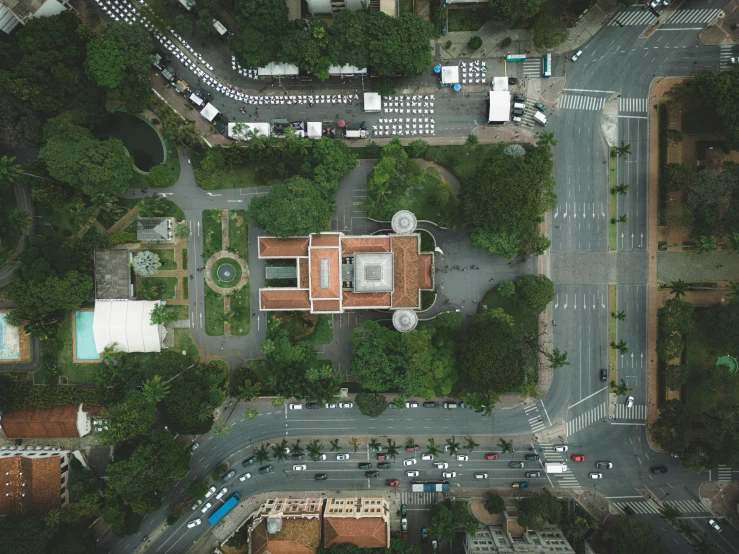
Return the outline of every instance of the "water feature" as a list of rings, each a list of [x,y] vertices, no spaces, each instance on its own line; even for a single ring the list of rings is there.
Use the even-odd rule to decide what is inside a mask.
[[[100,359],[100,354],[96,352],[93,330],[93,325],[94,311],[76,311],[75,316],[76,355],[77,360],[96,360]]]
[[[95,129],[95,136],[99,139],[116,138],[121,140],[133,159],[136,167],[141,171],[148,172],[152,167],[165,162],[165,147],[156,130],[144,119],[129,113],[120,111],[116,111],[109,114],[107,120],[101,125]]]

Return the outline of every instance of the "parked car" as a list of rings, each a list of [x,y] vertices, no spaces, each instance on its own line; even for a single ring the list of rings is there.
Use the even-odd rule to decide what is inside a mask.
[[[387,459],[387,455],[385,454],[377,454],[376,459],[379,461],[383,461]]]
[[[423,402],[423,407],[426,408],[434,408],[436,407],[436,403],[431,401],[426,401],[428,402]]]
[[[417,460],[413,458],[409,459],[405,459],[402,463],[406,466],[415,465],[417,462]]]
[[[421,536],[422,540],[424,540],[428,539],[428,529],[424,527],[421,531]]]
[[[388,409],[397,409],[395,403],[390,402],[392,403],[388,403]]]
[[[240,476],[239,477],[239,481],[243,482],[244,481],[247,479],[251,478],[251,474],[249,473],[245,473]]]
[[[581,454],[573,454],[571,457],[571,459],[575,462],[583,462],[586,460],[586,456]]]
[[[596,467],[600,469],[611,469],[613,466],[612,462],[606,461],[600,461],[596,462]]]
[[[385,481],[386,486],[388,486],[395,487],[400,485],[400,481],[396,479],[389,479]]]
[[[339,402],[338,407],[341,408],[353,408],[353,403],[351,402]]]
[[[715,519],[709,519],[708,522],[711,527],[713,527],[716,531],[720,532],[723,530],[722,529]]]
[[[267,465],[269,466],[264,466],[259,468],[259,473],[262,474],[272,473],[274,469],[272,465]]]
[[[509,462],[509,468],[520,469],[522,469],[524,466],[524,462],[520,461],[513,461]]]
[[[406,471],[406,476],[409,477],[418,477],[420,474],[421,473],[417,470],[410,470]]]
[[[193,528],[201,524],[201,519],[198,518],[189,522],[188,521],[187,527],[189,528]]]
[[[488,477],[488,473],[475,473],[474,475],[476,479],[487,479]]]
[[[337,406],[337,404],[333,403],[327,403],[326,405],[325,403],[325,408],[330,409],[335,409]]]
[[[231,470],[222,477],[223,482],[224,481],[227,481],[234,477],[236,474],[235,470]]]
[[[326,473],[319,473],[314,475],[314,479],[317,480],[327,480],[328,476]]]
[[[204,514],[208,512],[212,506],[212,505],[210,502],[206,504],[201,509],[201,513],[203,513]]]
[[[304,406],[300,403],[293,403],[289,404],[289,409],[292,410],[301,410],[303,407]]]
[[[349,454],[337,454],[336,459],[336,460],[340,461],[349,459]]]
[[[306,459],[304,454],[294,454],[291,456],[291,460],[294,461],[302,461]]]
[[[578,50],[578,51],[570,57],[571,61],[575,62],[582,54],[583,53],[582,50]]]
[[[655,474],[663,474],[668,472],[668,468],[663,465],[659,465],[661,466],[652,466],[650,469],[651,472]]]
[[[447,462],[437,462],[433,464],[437,469],[446,469],[449,467]]]
[[[589,473],[589,478],[595,480],[602,479],[603,475],[602,473],[598,472],[593,472]]]
[[[379,462],[377,465],[378,469],[390,469],[391,465],[389,462]]]
[[[252,456],[242,462],[242,467],[247,467],[253,465],[257,462],[256,456]]]
[[[537,461],[539,460],[539,456],[537,454],[529,453],[527,454],[525,454],[525,459],[528,461]]]
[[[536,478],[541,477],[541,472],[539,471],[527,471],[524,475],[528,478]]]
[[[487,453],[485,456],[486,460],[491,460],[489,461],[496,460],[499,458],[499,457],[497,453]]]
[[[514,102],[519,103],[525,103],[525,98],[524,96],[519,94],[516,94],[513,96]]]
[[[528,482],[524,481],[518,481],[512,483],[512,488],[527,488],[528,486]]]
[[[455,478],[456,476],[456,472],[454,471],[446,471],[442,473],[442,477],[445,478]]]
[[[198,448],[199,448],[199,443],[195,442],[190,447],[190,451],[193,452]]]
[[[556,452],[564,452],[568,451],[568,445],[560,444],[559,445],[555,445],[554,450]]]
[[[192,510],[193,511],[195,511],[201,504],[202,506],[203,501],[202,499],[198,499],[197,501],[193,503]]]
[[[422,460],[426,461],[430,461],[434,460],[434,456],[431,454],[423,454],[422,456]]]
[[[413,446],[406,447],[406,452],[418,452],[420,451],[420,447],[417,445]]]
[[[534,105],[536,109],[542,112],[546,112],[546,107],[542,104],[538,102],[534,104]]]
[[[467,461],[469,460],[469,456],[467,455],[457,455],[456,457],[457,461]]]
[[[226,493],[227,493],[228,489],[227,487],[223,487],[216,496],[215,499],[217,500],[221,500]]]
[[[406,408],[418,408],[419,406],[418,402],[412,401],[410,402],[406,402]]]
[[[306,409],[319,409],[319,406],[316,404],[318,403],[306,403]]]
[[[327,456],[324,452],[324,454],[320,454],[316,459],[315,457],[315,461],[323,460],[323,461],[327,460]]]
[[[293,465],[293,471],[302,471],[307,470],[307,465],[303,464],[299,464],[297,465]]]
[[[372,468],[372,464],[368,462],[358,463],[358,469],[363,470],[367,470]]]
[[[406,517],[407,515],[407,505],[403,503],[401,506],[400,510],[401,512],[401,517]]]
[[[369,471],[365,472],[365,477],[370,478],[377,478],[379,475],[379,471],[373,470],[374,471]]]
[[[217,490],[215,486],[211,486],[206,493],[204,498],[207,500],[208,499],[215,494]]]
[[[600,378],[601,382],[607,382],[608,380],[608,370],[606,369],[601,369],[600,372]]]
[[[401,519],[401,529],[403,533],[407,533],[408,531],[408,522],[406,518],[405,517]]]

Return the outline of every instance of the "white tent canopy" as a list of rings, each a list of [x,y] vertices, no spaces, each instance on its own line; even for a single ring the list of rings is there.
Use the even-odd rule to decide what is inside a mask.
[[[307,122],[307,137],[314,139],[320,139],[322,135],[322,122]]]
[[[488,121],[492,123],[498,123],[508,121],[510,121],[511,99],[509,91],[489,91],[489,116]]]
[[[199,106],[201,106],[204,104],[204,100],[195,94],[194,93],[189,96],[191,101]]]
[[[257,72],[259,77],[268,76],[295,76],[299,75],[299,68],[292,64],[271,62],[271,63],[264,67],[258,68]]]
[[[364,112],[381,112],[381,99],[380,94],[371,92],[365,92],[364,95]]]
[[[216,107],[211,104],[212,103],[207,103],[203,109],[200,113],[205,119],[209,121],[213,121],[213,120],[219,112]]]
[[[115,344],[116,351],[131,352],[160,352],[162,341],[166,333],[163,326],[151,324],[151,313],[154,307],[165,303],[160,301],[96,301],[93,319],[93,334],[97,353],[102,353],[106,347]]]
[[[498,91],[509,91],[508,82],[508,77],[493,77],[493,90]]]
[[[329,75],[367,75],[367,68],[359,68],[355,66],[348,65],[340,66],[331,65],[329,68]]]
[[[235,139],[249,140],[249,131],[255,131],[256,135],[269,136],[271,132],[269,123],[240,123],[244,127],[240,128],[241,132],[237,132],[236,125],[238,124],[234,122],[229,122],[227,126],[227,133],[230,138]]]
[[[442,84],[457,84],[460,82],[459,77],[459,66],[443,66],[441,74],[441,80]]]

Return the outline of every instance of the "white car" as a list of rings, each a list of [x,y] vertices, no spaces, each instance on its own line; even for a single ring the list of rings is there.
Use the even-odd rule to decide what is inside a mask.
[[[239,477],[239,481],[243,482],[244,481],[247,479],[251,478],[251,474],[249,473],[245,473]]]
[[[570,57],[571,61],[575,62],[582,54],[582,50],[578,50],[578,51]]]
[[[189,522],[188,521],[187,527],[189,528],[193,528],[201,524],[201,519],[196,519]]]
[[[634,398],[633,396],[629,396],[627,399],[626,404],[626,408],[630,409],[631,408],[633,407],[634,403]]]
[[[205,514],[212,506],[212,504],[211,503],[207,503],[201,509],[201,513]]]
[[[325,408],[330,409],[335,409],[337,406],[337,404],[333,403],[327,403],[326,405],[325,403]]]
[[[316,461],[321,460],[327,460],[327,456],[324,452],[324,454],[322,454],[316,458]]]
[[[655,8],[660,5],[661,0],[651,0],[653,1],[649,4],[651,8]]]
[[[349,455],[347,454],[337,454],[336,459],[339,460],[347,460],[349,459]]]
[[[423,454],[422,456],[422,460],[426,461],[430,461],[434,460],[434,456],[431,454]]]
[[[455,478],[456,476],[456,472],[454,471],[446,471],[448,472],[443,472],[442,475],[443,478]]]
[[[193,503],[192,510],[193,511],[195,511],[201,504],[202,506],[203,501],[202,499],[198,499],[197,501]]]
[[[303,407],[303,405],[299,403],[293,403],[289,405],[289,409],[294,410],[301,410]]]
[[[417,460],[415,459],[405,459],[403,462],[404,465],[407,466],[413,465],[417,463]]]
[[[293,465],[293,471],[302,471],[307,470],[307,466],[304,464],[300,465]]]
[[[211,486],[206,493],[205,497],[203,497],[207,500],[208,499],[215,494],[217,489],[216,488],[215,486]]]
[[[468,461],[469,459],[468,455],[457,455],[456,457],[457,461]]]
[[[406,408],[418,408],[419,406],[418,402],[413,401],[411,402],[406,402]]]
[[[407,533],[408,529],[408,523],[407,518],[403,517],[401,520],[401,529],[403,533]]]
[[[717,522],[717,521],[713,519],[709,519],[708,524],[716,530],[716,531],[721,532],[722,530],[720,526]]]
[[[731,64],[735,64],[739,63],[739,57],[732,57],[730,58],[730,62]]]
[[[351,402],[340,402],[338,405],[339,408],[353,408],[353,403]]]
[[[595,480],[602,479],[603,476],[602,473],[596,472],[593,472],[589,473],[589,478]]]
[[[409,477],[418,477],[420,473],[419,472],[418,470],[410,470],[406,471],[406,476]]]
[[[488,477],[488,473],[476,473],[474,474],[476,479],[487,479]]]
[[[554,446],[554,451],[557,452],[567,452],[568,450],[568,445],[560,444]]]
[[[221,500],[226,493],[227,493],[228,489],[227,487],[223,487],[216,496],[216,500]]]
[[[447,462],[437,462],[433,465],[435,465],[437,469],[446,469],[449,467]]]

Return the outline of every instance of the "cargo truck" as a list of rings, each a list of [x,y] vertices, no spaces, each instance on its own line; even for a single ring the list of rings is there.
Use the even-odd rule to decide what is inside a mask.
[[[548,125],[547,124],[547,120],[546,116],[542,113],[538,111],[533,116],[535,121],[540,124],[544,126]]]
[[[564,463],[545,463],[545,470],[547,474],[556,473],[563,473],[568,471],[568,466]]]
[[[447,492],[451,489],[449,483],[445,482],[424,483],[414,482],[412,485],[412,492]]]

